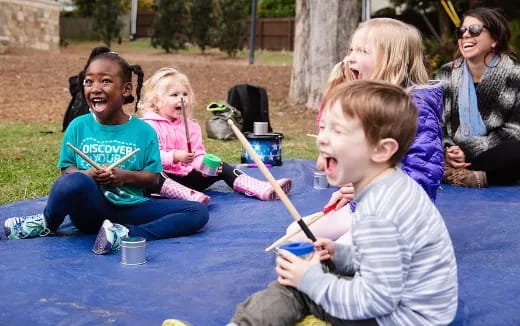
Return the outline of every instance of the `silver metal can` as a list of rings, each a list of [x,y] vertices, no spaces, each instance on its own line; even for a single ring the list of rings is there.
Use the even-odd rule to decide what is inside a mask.
[[[256,135],[260,135],[267,134],[268,132],[268,123],[266,122],[254,122],[254,134]]]
[[[313,175],[313,187],[316,189],[324,189],[328,188],[328,183],[326,175],[324,172],[316,171]]]
[[[121,239],[121,263],[125,265],[140,265],[146,263],[146,239],[141,237],[127,237]]]

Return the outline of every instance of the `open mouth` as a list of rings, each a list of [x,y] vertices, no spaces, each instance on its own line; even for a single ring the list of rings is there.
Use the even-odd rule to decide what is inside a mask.
[[[325,168],[325,172],[327,175],[331,175],[335,173],[337,166],[337,161],[335,158],[331,157],[326,157],[325,159],[326,163]]]
[[[107,103],[107,100],[103,98],[95,97],[97,98],[91,98],[90,100],[92,104],[92,108],[95,110],[101,110],[105,108]]]
[[[471,42],[466,42],[462,44],[462,48],[465,50],[470,49],[475,46],[475,43]]]
[[[360,74],[358,70],[354,69],[350,68],[352,69],[350,69],[352,74],[356,80],[359,80],[360,78]]]

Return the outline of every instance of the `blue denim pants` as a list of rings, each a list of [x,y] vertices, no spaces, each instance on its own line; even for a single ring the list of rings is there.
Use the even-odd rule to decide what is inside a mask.
[[[51,188],[44,214],[48,227],[52,231],[56,231],[67,215],[71,218],[71,223],[84,233],[94,233],[98,231],[104,219],[108,219],[112,222],[125,225],[129,230],[131,236],[139,236],[151,240],[185,236],[199,231],[207,222],[209,217],[207,207],[198,202],[169,199],[151,199],[134,206],[117,206],[107,201],[92,178],[82,172],[73,172],[59,177]]]

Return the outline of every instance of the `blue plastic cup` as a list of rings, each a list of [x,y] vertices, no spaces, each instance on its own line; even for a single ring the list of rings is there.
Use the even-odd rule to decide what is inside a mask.
[[[306,259],[310,257],[314,252],[314,246],[312,243],[306,242],[291,242],[282,245],[277,249],[282,249],[286,250],[303,259]]]

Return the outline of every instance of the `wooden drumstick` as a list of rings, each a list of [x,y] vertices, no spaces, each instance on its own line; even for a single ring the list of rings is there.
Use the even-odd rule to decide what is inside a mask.
[[[186,136],[187,144],[187,149],[188,153],[192,153],[191,143],[188,125],[188,122],[185,107],[184,100],[185,99],[181,98],[181,106],[184,123]]]
[[[305,221],[306,220],[308,221],[306,223],[308,227],[320,219],[324,216],[331,211],[335,209],[337,203],[325,208],[323,211],[312,214],[301,218]],[[299,229],[298,229],[280,238],[274,242],[268,247],[264,250],[267,252],[280,245],[288,241],[293,237],[303,231]]]
[[[69,147],[80,156],[87,162],[92,166],[97,169],[100,170],[103,168],[89,158],[88,156],[75,147],[70,143],[66,143],[67,146]]]
[[[99,170],[103,168],[93,161],[85,154],[71,144],[67,143],[65,144],[69,147],[74,151],[86,161],[95,168]],[[140,151],[139,147],[138,149],[135,150],[126,155],[122,158],[108,167],[107,170],[110,170],[116,167],[121,164],[127,160],[136,153]]]
[[[138,148],[133,151],[129,153],[119,160],[108,167],[108,170],[110,170],[118,166],[127,160],[135,154],[141,150]]]
[[[294,206],[290,201],[285,193],[278,184],[263,162],[242,133],[234,124],[232,120],[228,119],[227,121],[230,126],[237,137],[258,167],[262,173],[267,179],[273,188],[280,199],[303,231],[308,238],[314,242],[316,241],[316,238],[302,219],[300,215]],[[331,260],[328,260],[323,262],[332,272],[335,268],[335,267]]]

